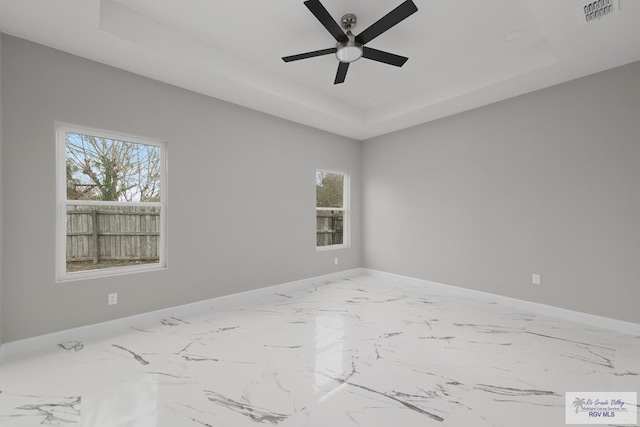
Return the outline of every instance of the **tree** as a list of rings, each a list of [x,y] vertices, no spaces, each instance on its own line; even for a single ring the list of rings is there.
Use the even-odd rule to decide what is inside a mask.
[[[317,197],[316,202],[316,207],[334,207],[343,208],[344,176],[341,174],[318,171],[316,175],[316,193]]]
[[[67,158],[66,165],[66,187],[67,199],[71,200],[75,200],[82,199],[82,196],[79,191],[78,187],[81,185],[78,181],[74,176],[75,169],[72,163]]]
[[[159,201],[160,189],[160,147],[72,133],[67,133],[66,147],[67,167],[67,198],[74,200],[92,200],[130,202],[146,202]]]

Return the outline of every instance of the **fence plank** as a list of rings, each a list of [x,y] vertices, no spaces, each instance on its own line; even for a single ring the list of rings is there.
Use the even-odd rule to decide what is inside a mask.
[[[99,228],[98,215],[97,210],[93,209],[91,213],[92,223],[92,234],[94,247],[93,256],[93,264],[98,264],[100,259],[99,242]]]

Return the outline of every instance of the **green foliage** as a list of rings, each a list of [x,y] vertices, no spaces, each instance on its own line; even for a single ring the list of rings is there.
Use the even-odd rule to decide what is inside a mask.
[[[343,207],[344,175],[335,173],[324,172],[318,171],[316,175],[316,207],[335,207],[339,208]]]

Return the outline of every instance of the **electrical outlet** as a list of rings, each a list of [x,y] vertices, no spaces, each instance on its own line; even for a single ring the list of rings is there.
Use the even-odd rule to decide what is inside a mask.
[[[109,294],[108,295],[108,305],[114,305],[118,303],[118,294],[116,293],[111,293]]]
[[[335,257],[334,260],[334,264],[337,265],[338,265],[339,262],[338,257]]]
[[[540,285],[541,283],[541,278],[540,274],[532,274],[532,284],[536,285]]]

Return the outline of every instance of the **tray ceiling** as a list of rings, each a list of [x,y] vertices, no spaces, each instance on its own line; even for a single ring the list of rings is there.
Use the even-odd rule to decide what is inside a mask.
[[[578,8],[586,2],[571,0],[446,0],[414,0],[419,11],[367,45],[411,58],[401,69],[363,59],[352,64],[345,84],[333,85],[338,60],[332,55],[284,64],[280,57],[333,46],[336,42],[299,0],[180,0],[0,0],[0,31],[161,81],[324,130],[360,140],[366,139],[635,61],[640,60],[640,1],[620,0],[620,11],[588,24],[581,22]],[[359,20],[355,35],[400,4],[402,0],[323,0],[323,4],[337,21],[344,13],[355,13]]]

